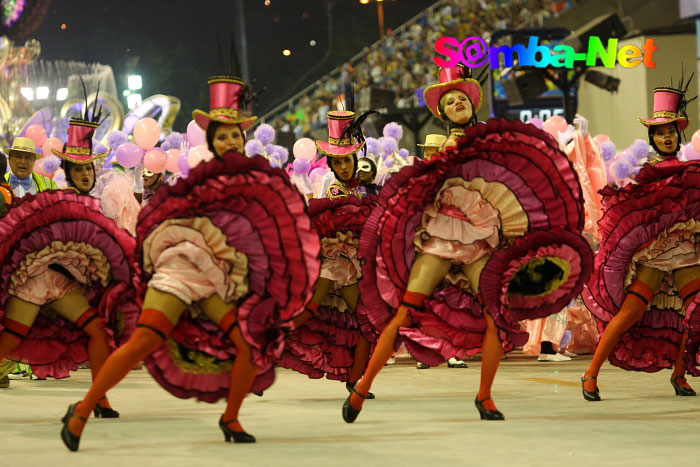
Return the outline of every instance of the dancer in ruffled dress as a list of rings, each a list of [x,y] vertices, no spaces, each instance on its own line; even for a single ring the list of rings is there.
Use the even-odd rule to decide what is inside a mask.
[[[327,378],[346,382],[347,390],[351,390],[362,375],[369,360],[371,345],[370,341],[375,339],[373,331],[362,312],[358,312],[360,293],[358,283],[362,276],[361,265],[357,255],[361,230],[375,204],[376,196],[372,195],[363,196],[359,190],[360,185],[356,175],[358,164],[357,154],[365,145],[360,124],[365,115],[357,116],[352,110],[328,111],[329,133],[328,141],[316,141],[317,149],[328,158],[329,165],[337,180],[327,188],[326,198],[309,200],[309,215],[321,238],[322,268],[314,293],[303,314],[295,320],[296,329],[290,336],[285,353],[279,364],[284,367],[296,370],[313,378]]]
[[[519,329],[518,319],[541,317],[558,311],[579,293],[591,269],[592,252],[580,234],[583,224],[582,193],[571,165],[552,137],[531,125],[502,119],[476,124],[476,113],[483,99],[479,82],[468,78],[468,69],[456,67],[440,70],[440,82],[425,89],[425,101],[432,112],[450,126],[450,135],[443,145],[443,151],[427,163],[420,161],[396,174],[380,193],[379,202],[363,229],[359,256],[365,261],[360,288],[369,319],[381,334],[365,375],[343,406],[343,419],[350,424],[356,419],[374,379],[397,347],[399,335],[414,359],[436,366],[453,356],[461,357],[482,351],[481,383],[475,403],[482,419],[501,420],[505,418],[491,399],[491,387],[503,352],[524,344],[528,336]]]
[[[651,119],[638,119],[648,130],[649,141],[656,152],[636,175],[634,183],[618,189],[607,187],[602,191],[604,214],[599,223],[601,242],[595,261],[594,271],[584,296],[586,304],[598,319],[602,335],[590,366],[581,379],[584,398],[589,401],[600,401],[597,378],[602,365],[608,358],[613,365],[629,370],[653,372],[672,367],[671,384],[677,396],[694,396],[695,392],[686,381],[684,357],[695,366],[697,348],[686,356],[687,327],[682,313],[694,300],[700,288],[700,249],[697,244],[700,231],[700,166],[696,161],[682,162],[677,159],[682,131],[687,128],[689,121],[685,112],[687,84],[681,79],[680,87],[662,87],[654,89],[654,112]]]
[[[283,351],[285,331],[292,329],[292,320],[309,300],[320,269],[318,236],[311,228],[304,201],[282,170],[272,168],[262,157],[248,158],[243,154],[244,132],[258,117],[242,115],[252,94],[250,88],[239,78],[229,75],[210,78],[210,112],[196,110],[192,117],[206,133],[207,142],[215,157],[199,164],[173,186],[161,186],[140,214],[138,226],[138,254],[143,263],[142,281],[147,287],[138,326],[132,338],[111,356],[83,400],[70,406],[64,420],[62,438],[69,449],[77,450],[84,425],[100,394],[118,383],[137,362],[144,360],[149,371],[164,388],[177,397],[213,402],[226,397],[228,406],[218,422],[226,441],[241,443],[255,442],[238,421],[238,413],[246,393],[263,391],[274,381],[274,365]]]
[[[81,364],[89,361],[93,379],[111,352],[134,330],[139,307],[132,285],[138,275],[135,257],[136,240],[101,213],[99,200],[69,191],[45,191],[34,195],[26,193],[0,222],[0,263],[3,287],[0,291],[0,320],[2,324],[0,335],[0,356],[31,364],[34,374],[40,377],[65,378]],[[55,151],[65,160],[70,160],[77,164],[87,164],[101,156],[92,154],[92,136],[99,123],[88,119],[86,114],[85,119],[71,119],[68,140],[62,151]],[[94,415],[108,418],[118,417],[103,392],[95,398]],[[94,183],[94,171],[92,175],[86,183]]]

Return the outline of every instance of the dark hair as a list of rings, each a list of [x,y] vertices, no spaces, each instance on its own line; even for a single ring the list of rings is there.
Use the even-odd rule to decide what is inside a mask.
[[[351,178],[355,176],[357,171],[357,162],[358,164],[357,152],[356,152],[352,154],[354,166],[353,171]],[[333,167],[332,160],[327,164],[333,173],[337,180],[342,181],[341,179],[335,171]],[[344,156],[328,156],[327,155],[328,159],[332,159],[334,157],[346,157]]]
[[[464,129],[465,125],[454,122],[447,117],[443,107],[439,102],[438,104],[438,113],[442,118],[448,125],[448,130],[455,128]],[[466,126],[475,126],[478,122],[476,114],[476,108],[474,104],[469,95],[465,93],[467,98],[470,103],[472,110],[472,115],[468,122],[467,122]],[[438,99],[441,100],[442,96]]]
[[[375,162],[369,157],[365,157],[361,159],[365,161],[366,161],[370,164],[371,168],[372,178],[370,179],[368,184],[372,184],[377,175],[377,168]],[[356,159],[356,165],[358,161]]]
[[[3,177],[7,171],[7,165],[8,163],[7,158],[4,153],[0,153],[3,157],[0,157],[0,176]],[[0,181],[4,182],[4,178]]]
[[[223,124],[216,121],[211,121],[208,126],[206,130],[206,140],[208,148],[214,155],[217,155],[214,147],[213,142],[216,130]]]
[[[66,160],[62,160],[61,164],[61,168],[64,170],[66,181],[68,185],[76,189],[82,193],[85,193],[79,189],[73,180],[70,171],[73,166],[78,165],[84,165],[82,164],[75,164],[70,162]],[[91,167],[92,165],[93,173],[95,174],[92,186],[89,188],[88,192],[92,190],[95,186],[96,182],[96,175],[94,163],[90,162]]]
[[[663,153],[659,149],[654,141],[654,135],[656,128],[661,125],[650,125],[648,128],[648,139],[650,144],[657,153],[659,154]],[[672,155],[676,155],[680,149],[681,141],[681,134],[678,126],[676,121],[672,122],[672,123],[678,136],[678,141],[676,149],[673,151]]]
[[[214,147],[214,138],[216,131],[220,126],[225,125],[225,123],[220,122],[212,120],[209,124],[206,130],[205,135],[208,148],[215,156],[220,157],[217,153]],[[245,133],[238,123],[234,125],[238,126],[245,141]]]

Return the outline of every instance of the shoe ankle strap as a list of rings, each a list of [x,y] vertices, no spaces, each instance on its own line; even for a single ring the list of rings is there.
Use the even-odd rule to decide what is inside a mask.
[[[355,386],[353,386],[352,389],[352,393],[356,394],[357,395],[363,399],[367,399],[368,398],[368,394],[363,394],[358,391],[357,390]]]
[[[597,380],[597,375],[595,376],[587,376],[584,374],[581,379],[584,382],[591,380]]]

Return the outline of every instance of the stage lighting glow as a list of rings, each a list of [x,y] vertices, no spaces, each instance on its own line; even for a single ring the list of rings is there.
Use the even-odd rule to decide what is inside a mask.
[[[59,101],[64,101],[67,99],[68,95],[68,89],[66,88],[59,88],[57,91],[56,96],[56,100]]]
[[[289,56],[291,55],[291,51],[288,49],[284,49],[282,52],[283,55],[285,56]]]
[[[313,47],[314,46],[316,46],[317,42],[315,40],[311,40],[309,44]]]
[[[139,93],[134,93],[127,96],[127,105],[130,110],[132,110],[138,106],[142,104],[142,97]]]
[[[129,75],[127,79],[128,86],[129,90],[133,91],[138,90],[142,88],[142,79],[141,75]]]
[[[24,96],[26,100],[31,101],[34,99],[34,93],[32,89],[30,88],[25,87],[20,89],[20,93]]]
[[[49,96],[49,88],[45,86],[40,86],[36,88],[36,99],[40,100],[43,99],[47,99]]]

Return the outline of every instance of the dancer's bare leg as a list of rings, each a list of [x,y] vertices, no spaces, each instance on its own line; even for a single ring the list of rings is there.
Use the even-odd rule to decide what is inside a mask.
[[[313,296],[311,300],[304,311],[293,320],[294,326],[296,329],[300,326],[316,312],[320,305],[333,287],[333,281],[326,278],[319,278],[316,285]]]

